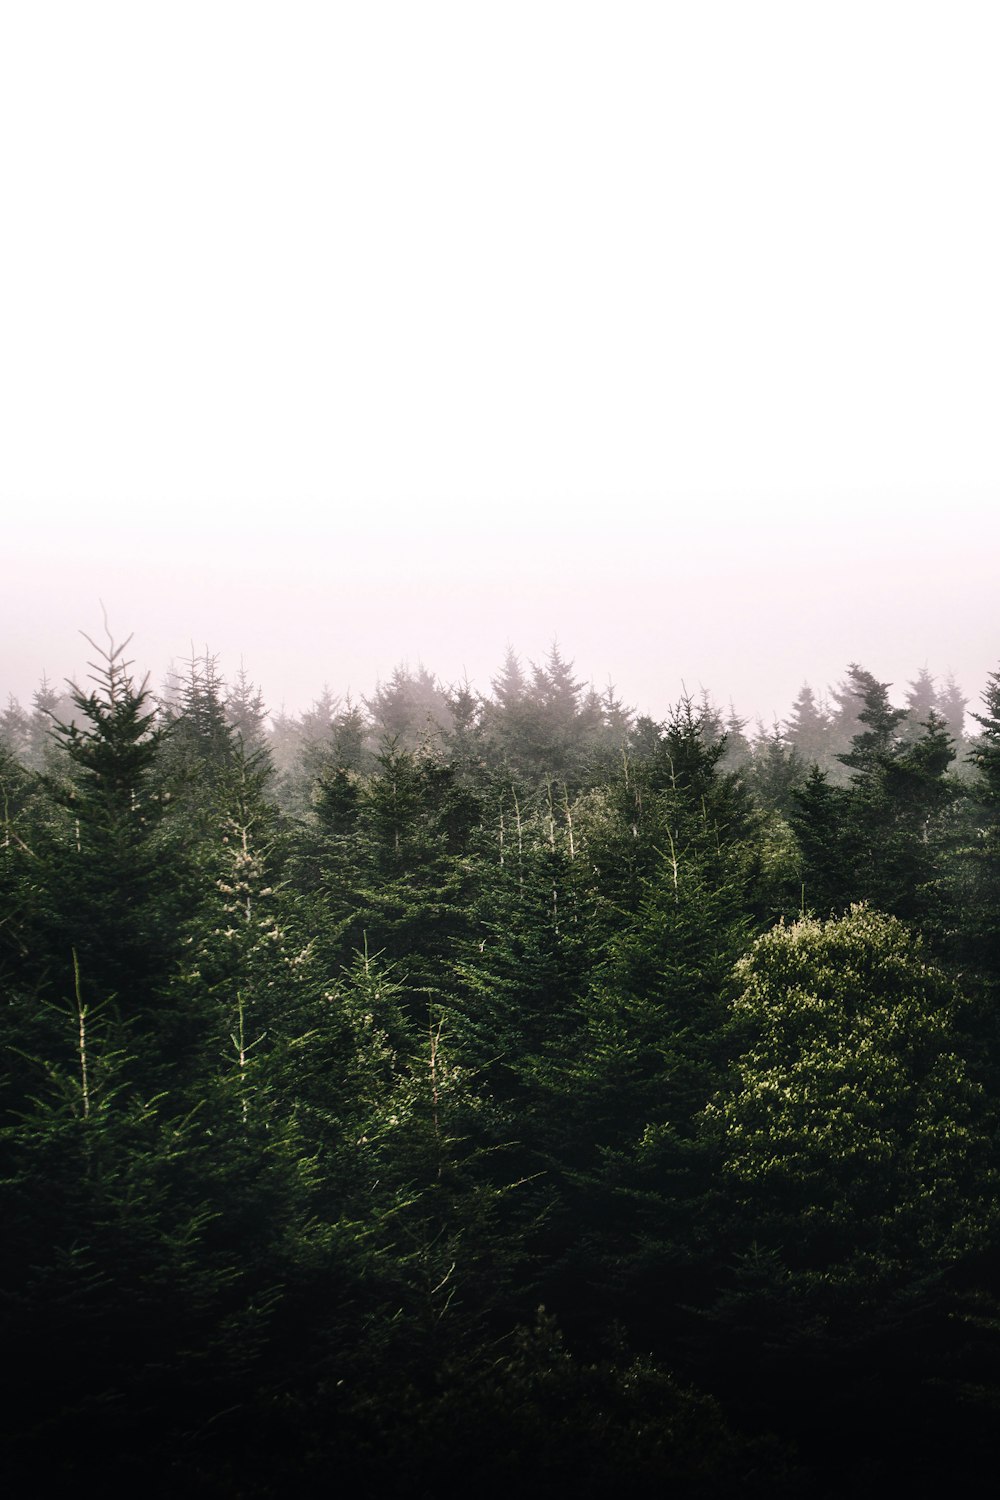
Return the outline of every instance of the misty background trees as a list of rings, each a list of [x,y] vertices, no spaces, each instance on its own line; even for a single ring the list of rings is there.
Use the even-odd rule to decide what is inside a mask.
[[[269,714],[246,668],[229,683],[207,650],[153,692],[112,637],[92,644],[91,677],[62,695],[44,682],[28,711],[11,701],[0,722],[1,1203],[3,1208],[4,1460],[14,1476],[77,1481],[100,1451],[104,1472],[154,1493],[311,1493],[338,1479],[395,1493],[530,1493],[833,1494],[890,1482],[938,1487],[974,1473],[988,1451],[997,1349],[998,854],[1000,831],[1000,676],[990,677],[967,735],[962,691],[919,671],[901,700],[858,663],[824,696],[804,686],[784,723],[753,728],[706,696],[684,698],[658,723],[580,681],[558,645],[537,665],[508,652],[487,693],[402,667],[358,702],[324,691],[305,715]]]

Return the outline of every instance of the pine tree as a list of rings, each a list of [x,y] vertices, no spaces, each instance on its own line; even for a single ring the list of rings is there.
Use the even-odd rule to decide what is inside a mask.
[[[760,724],[752,748],[752,756],[748,779],[755,798],[763,809],[787,819],[795,811],[794,793],[804,785],[807,766],[776,721],[768,734]]]
[[[387,741],[375,757],[374,773],[358,778],[347,772],[320,781],[318,814],[324,835],[307,857],[318,867],[315,877],[302,870],[309,884],[318,878],[323,892],[329,961],[340,966],[365,945],[384,954],[388,962],[403,964],[415,996],[441,983],[441,962],[459,931],[464,930],[463,895],[469,875],[464,855],[480,815],[477,797],[459,783],[452,768],[432,754],[418,754]]]
[[[840,704],[852,706],[858,724],[848,749],[835,757],[853,773],[852,782],[857,785],[872,777],[879,767],[900,751],[902,739],[899,727],[906,719],[906,710],[893,708],[888,699],[889,684],[878,682],[869,672],[853,662],[849,667],[846,689],[841,692]]]
[[[787,741],[806,766],[817,765],[825,767],[829,758],[831,746],[831,723],[829,714],[818,704],[812,688],[804,683],[793,705],[791,717],[786,721],[784,728]]]
[[[379,682],[371,699],[364,700],[378,737],[394,741],[404,748],[417,750],[438,741],[442,733],[451,727],[451,715],[446,694],[434,676],[421,663],[414,674],[407,666],[396,666],[388,682]]]
[[[822,916],[843,912],[856,894],[855,871],[846,822],[847,793],[844,788],[830,785],[827,773],[814,764],[803,786],[793,794],[794,806],[790,820],[800,851],[800,893],[801,909]]]
[[[852,902],[867,901],[908,920],[919,920],[943,942],[953,920],[944,878],[949,842],[955,839],[951,810],[959,790],[946,773],[955,753],[945,726],[933,709],[917,734],[906,731],[906,711],[890,705],[887,685],[853,664],[848,681],[857,707],[857,729],[850,746],[837,758],[850,773],[849,786],[828,785],[825,775],[816,770],[795,797],[796,807],[791,819],[802,857],[802,895],[805,908],[818,914],[843,913]]]
[[[869,901],[908,920],[947,921],[938,906],[937,880],[941,873],[943,818],[958,791],[944,776],[955,754],[944,722],[932,709],[917,738],[904,738],[905,710],[893,708],[888,701],[888,686],[853,665],[850,678],[860,701],[859,728],[849,751],[839,757],[851,772],[851,782],[842,803],[844,850],[854,867],[852,899]]]
[[[130,1489],[173,1467],[197,1427],[233,1401],[259,1351],[273,1289],[244,1284],[245,1246],[219,1235],[219,1139],[210,1140],[196,1114],[168,1088],[152,1092],[141,1016],[122,1016],[120,1007],[95,996],[74,953],[67,987],[52,980],[31,1007],[46,1011],[47,1025],[40,1029],[22,1006],[20,1030],[7,1038],[17,1050],[17,1087],[4,1089],[0,1109],[0,1207],[5,1225],[0,1270],[7,1293],[0,1304],[0,1333],[6,1354],[0,1439],[5,1475],[15,1483],[51,1488],[81,1481],[101,1452],[102,1474],[112,1488]],[[115,704],[121,709],[125,693],[118,681]]]
[[[76,960],[86,1003],[113,1000],[119,1014],[136,1027],[129,1047],[140,1054],[145,1077],[162,1080],[174,1067],[182,1067],[194,1040],[197,1018],[168,1004],[164,999],[179,955],[179,928],[192,899],[189,863],[171,831],[158,770],[165,731],[158,724],[147,681],[135,684],[125,654],[129,641],[116,645],[109,632],[107,648],[95,646],[91,691],[73,686],[74,723],[57,722],[53,733],[68,765],[65,779],[49,774],[44,781],[52,812],[36,837],[38,868],[34,916],[36,980],[63,988]]]
[[[915,679],[909,683],[905,699],[905,705],[907,717],[903,731],[904,737],[910,738],[919,735],[919,726],[925,724],[931,712],[937,710],[938,698],[934,677],[924,665],[919,671]]]
[[[655,830],[650,862],[640,878],[638,900],[618,917],[596,954],[590,984],[579,1002],[582,1024],[571,1053],[561,1054],[559,1160],[570,1181],[574,1243],[566,1247],[558,1275],[579,1289],[587,1285],[592,1317],[642,1319],[645,1337],[667,1337],[694,1273],[683,1243],[704,1184],[704,1167],[694,1143],[695,1119],[719,1083],[728,1013],[729,973],[755,928],[748,827],[736,815],[742,804],[736,776],[717,770],[720,746],[690,741],[691,721],[683,705],[667,731],[674,780],[656,796],[647,790],[645,816]],[[592,952],[599,929],[594,925],[587,940]]]
[[[271,751],[277,773],[275,792],[279,804],[285,812],[297,818],[305,818],[311,809],[313,792],[317,779],[326,771],[329,764],[334,727],[340,713],[340,700],[325,685],[322,693],[299,719],[293,719],[282,710],[274,719],[271,741]]]
[[[990,673],[981,700],[982,710],[971,715],[981,730],[972,742],[967,759],[972,773],[966,807],[965,836],[951,872],[951,885],[962,917],[957,943],[960,956],[977,978],[980,992],[978,1028],[990,1060],[991,1076],[1000,1076],[1000,1027],[997,1000],[1000,995],[1000,672]]]
[[[556,1104],[549,1068],[578,1028],[578,999],[588,964],[586,899],[562,823],[521,805],[513,788],[501,812],[493,848],[480,859],[473,928],[461,947],[458,968],[460,996],[453,1004],[463,1055],[476,1070],[495,1099],[518,1110],[518,1131],[530,1133],[537,1149],[547,1111]]]
[[[225,694],[225,713],[227,722],[249,752],[255,751],[266,745],[266,727],[267,711],[261,690],[250,679],[241,660],[240,668],[234,681]]]
[[[30,727],[28,715],[14,696],[9,694],[7,707],[0,715],[0,742],[15,759],[22,762],[27,762]]]
[[[943,687],[938,690],[935,707],[945,721],[950,735],[956,747],[956,753],[960,770],[966,765],[965,756],[967,748],[966,723],[966,712],[968,700],[951,672],[945,678]]]
[[[446,695],[451,718],[451,728],[443,735],[443,744],[446,757],[460,782],[472,789],[480,790],[485,786],[487,779],[487,748],[485,728],[485,703],[466,680],[450,689]]]

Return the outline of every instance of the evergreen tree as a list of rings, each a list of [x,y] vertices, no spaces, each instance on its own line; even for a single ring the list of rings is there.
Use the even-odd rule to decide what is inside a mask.
[[[5,1475],[14,1486],[55,1490],[84,1479],[99,1456],[102,1479],[115,1491],[147,1486],[160,1493],[160,1475],[173,1469],[197,1427],[233,1401],[258,1350],[266,1314],[266,1292],[248,1298],[241,1284],[242,1246],[220,1244],[213,1231],[219,1214],[210,1198],[211,1148],[191,1118],[171,1112],[165,1100],[135,1090],[120,1031],[107,1007],[86,1002],[79,981],[72,1002],[62,1013],[67,1043],[53,1054],[20,1058],[31,1080],[23,1109],[3,1109],[0,1127],[0,1202],[5,1228],[0,1256],[5,1294],[0,1304],[0,1331],[5,1351],[0,1456]]]
[[[502,671],[491,681],[492,697],[484,711],[484,725],[490,760],[494,767],[509,774],[520,766],[520,746],[529,730],[533,709],[528,682],[519,659],[512,646],[507,645]]]
[[[52,982],[63,991],[76,963],[86,1004],[114,999],[118,1012],[136,1026],[129,1048],[140,1053],[144,1077],[160,1079],[184,1062],[195,1037],[196,1017],[168,1004],[165,998],[178,958],[182,915],[192,898],[188,863],[170,829],[157,772],[163,738],[146,680],[136,686],[125,653],[129,641],[116,645],[109,634],[107,648],[95,647],[100,659],[93,667],[91,691],[73,687],[74,723],[56,723],[54,733],[69,769],[65,779],[45,778],[52,813],[35,838],[38,869],[32,919],[36,937],[33,965],[37,983]]]
[[[374,755],[366,748],[370,725],[363,713],[348,697],[344,707],[333,718],[330,738],[315,775],[312,792],[312,805],[317,820],[324,831],[333,838],[350,836],[356,828],[360,807],[363,772],[374,767]]]
[[[458,970],[460,993],[452,1008],[464,1058],[477,1070],[495,1099],[517,1110],[519,1133],[529,1133],[537,1148],[552,1122],[547,1112],[555,1106],[551,1068],[579,1027],[579,997],[589,961],[587,902],[562,821],[522,806],[513,788],[500,810],[492,848],[480,854],[473,928],[462,946]]]
[[[848,704],[854,714],[857,726],[848,749],[835,757],[853,773],[852,780],[856,784],[872,776],[880,765],[899,751],[902,739],[899,726],[906,718],[906,710],[893,708],[888,699],[889,684],[881,683],[856,663],[849,665],[847,683],[842,685],[839,701],[846,717]]]
[[[826,766],[829,757],[831,740],[831,723],[829,714],[817,701],[812,688],[804,683],[793,705],[791,717],[785,722],[785,739],[807,767],[813,765]]]
[[[808,911],[824,916],[843,911],[856,894],[854,863],[846,828],[846,792],[844,788],[830,785],[827,773],[814,764],[803,786],[793,794],[794,807],[790,819],[800,852],[800,899],[802,912]]]
[[[29,720],[27,714],[13,695],[9,695],[7,708],[0,714],[0,742],[16,760],[26,762],[28,757],[29,731]]]
[[[1000,1033],[997,1000],[1000,995],[1000,672],[990,674],[981,701],[983,710],[972,715],[980,730],[967,757],[972,773],[966,810],[965,837],[951,871],[954,899],[963,916],[957,942],[960,958],[977,977],[980,994],[979,1028],[991,1063],[991,1076],[997,1077],[1000,1066]]]
[[[919,733],[919,726],[926,723],[932,711],[937,711],[938,697],[934,678],[925,665],[919,671],[915,679],[909,683],[905,699],[906,720],[903,730],[904,737],[912,737]]]
[[[692,1269],[681,1243],[702,1187],[702,1168],[693,1141],[693,1121],[718,1083],[730,970],[754,927],[761,875],[756,821],[739,774],[721,769],[725,743],[711,737],[712,722],[686,698],[673,711],[649,760],[624,770],[633,783],[628,799],[617,804],[633,820],[611,845],[583,831],[582,850],[605,898],[609,893],[605,872],[616,844],[632,850],[628,884],[617,883],[609,906],[599,903],[586,941],[596,960],[590,984],[580,1000],[581,1034],[558,1074],[562,1127],[558,1160],[569,1175],[575,1242],[565,1249],[561,1273],[578,1290],[588,1284],[592,1317],[641,1317],[651,1333],[653,1285],[658,1336],[666,1338]]]
[[[371,699],[366,699],[365,704],[378,737],[394,741],[404,748],[417,750],[439,740],[442,733],[451,727],[451,715],[446,693],[432,674],[420,663],[415,674],[403,665],[396,666],[388,682],[379,682]]]
[[[267,711],[261,690],[250,679],[241,660],[240,668],[234,681],[225,694],[225,713],[227,722],[249,752],[255,751],[266,745],[266,727]]]
[[[485,704],[466,679],[448,691],[446,697],[451,719],[451,728],[443,735],[443,745],[446,758],[461,783],[473,789],[483,789],[487,779],[487,747],[485,727]]]
[[[814,772],[796,798],[796,810],[791,819],[801,850],[803,891],[806,908],[821,915],[844,911],[854,901],[868,901],[908,920],[920,920],[943,938],[951,923],[943,875],[949,841],[953,839],[950,811],[959,790],[945,774],[955,754],[943,722],[933,711],[918,736],[904,736],[905,710],[891,707],[887,685],[853,664],[848,679],[857,707],[858,729],[849,748],[837,758],[850,772],[849,786],[828,786],[822,773]]]
[[[749,783],[756,800],[763,809],[787,819],[795,809],[794,793],[802,787],[806,778],[806,764],[789,740],[779,724],[775,722],[770,733],[766,733],[760,724],[752,748],[752,758],[748,775]]]
[[[25,918],[32,905],[30,894],[34,878],[32,867],[35,860],[27,814],[32,797],[31,777],[4,742],[0,739],[0,986],[8,995],[6,1008],[0,1007],[0,1051],[24,1045],[26,1035],[18,1031],[24,1017],[19,1013],[22,1006],[29,1011],[38,1009],[22,994],[25,988],[30,994],[38,977],[30,973],[32,939],[31,924]]]
[[[324,837],[307,858],[316,861],[324,902],[329,962],[340,965],[365,945],[404,966],[415,995],[441,984],[443,962],[457,934],[465,928],[463,897],[469,874],[463,857],[480,814],[477,798],[458,782],[453,769],[431,754],[418,754],[387,741],[376,756],[374,773],[356,780],[348,772],[321,780],[318,811]],[[311,884],[316,878],[303,862],[302,877]]]
[[[966,746],[966,712],[968,700],[962,691],[953,674],[949,672],[945,679],[944,686],[938,690],[935,707],[945,721],[950,735],[955,745],[960,766],[964,764],[964,753]]]

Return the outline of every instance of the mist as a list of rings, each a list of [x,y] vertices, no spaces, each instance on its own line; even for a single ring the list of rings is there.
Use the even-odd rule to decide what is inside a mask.
[[[995,24],[987,7],[962,5],[943,29],[933,8],[849,4],[822,18],[783,3],[689,15],[673,7],[517,6],[474,19],[459,5],[381,6],[366,17],[306,4],[288,24],[261,10],[179,5],[155,24],[118,5],[34,7],[12,21],[2,93],[4,199],[15,231],[3,240],[4,334],[0,365],[5,570],[1,686],[26,700],[43,671],[56,678],[79,670],[78,631],[100,623],[99,599],[154,673],[206,643],[232,672],[242,656],[272,704],[302,710],[325,683],[361,692],[405,659],[485,686],[509,641],[534,658],[557,636],[589,680],[615,679],[626,699],[656,716],[688,685],[703,684],[750,716],[782,716],[802,681],[830,682],[855,658],[897,684],[920,665],[955,673],[975,698],[996,658],[991,566],[999,542],[997,444],[1000,225],[989,182],[1000,121],[989,65]]]

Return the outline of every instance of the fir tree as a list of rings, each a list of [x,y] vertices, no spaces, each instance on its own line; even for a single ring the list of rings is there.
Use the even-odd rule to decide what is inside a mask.
[[[241,660],[240,668],[233,683],[228,689],[225,696],[225,715],[228,723],[248,751],[254,752],[266,745],[266,727],[267,711],[260,688],[251,681]]]
[[[54,814],[36,836],[39,875],[34,920],[38,940],[36,958],[38,980],[64,987],[76,959],[87,1004],[113,999],[120,1015],[135,1025],[133,1044],[149,1077],[161,1078],[173,1067],[182,1066],[193,1043],[196,1018],[164,1000],[178,956],[181,914],[192,898],[187,861],[163,816],[166,805],[157,773],[164,737],[146,681],[136,685],[125,653],[129,641],[116,645],[109,634],[107,648],[97,647],[90,691],[73,687],[74,723],[56,723],[54,733],[69,768],[65,779],[48,775],[44,781]]]
[[[784,729],[787,742],[806,766],[817,765],[824,767],[827,763],[830,752],[831,723],[829,714],[817,702],[814,692],[808,684],[804,684],[794,703],[791,716],[785,723]]]

